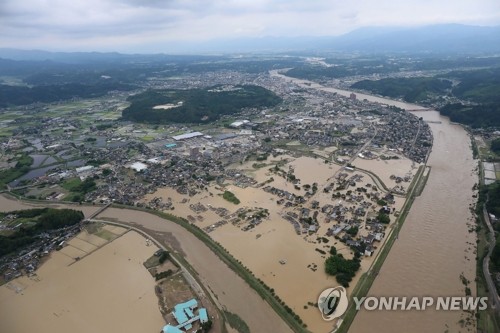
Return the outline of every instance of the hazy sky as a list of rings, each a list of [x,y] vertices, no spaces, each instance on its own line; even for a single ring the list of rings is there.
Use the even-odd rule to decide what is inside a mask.
[[[500,25],[500,0],[197,0],[0,0],[0,47],[10,47],[27,49],[104,51],[141,52],[159,51],[168,52],[169,46],[177,42],[191,42],[244,37],[280,36],[312,36],[339,35],[359,27],[374,26],[407,26],[443,23],[460,23],[476,25]]]

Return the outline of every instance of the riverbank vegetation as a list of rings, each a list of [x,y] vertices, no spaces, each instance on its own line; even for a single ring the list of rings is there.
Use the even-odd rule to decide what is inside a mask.
[[[250,330],[248,326],[244,320],[236,314],[228,311],[224,311],[224,315],[227,320],[228,324],[239,333],[250,333]]]
[[[438,109],[441,114],[449,117],[451,121],[471,126],[472,128],[488,127],[493,127],[500,126],[500,103],[496,104],[467,105],[460,103],[455,103],[451,104],[448,104]]]
[[[492,214],[496,217],[500,217],[500,182],[495,182],[495,183],[482,187],[480,197],[481,199],[486,198],[488,199],[485,202],[486,208],[489,214]],[[490,267],[493,273],[491,274],[500,273],[500,237],[496,237],[495,247],[494,248],[490,258],[491,263]],[[492,223],[493,228],[496,232],[500,232],[500,225],[497,223]],[[497,282],[497,290],[500,290],[500,286]]]
[[[449,117],[452,121],[467,125],[475,128],[500,126],[500,67],[464,71],[456,70],[430,77],[385,78],[377,80],[364,80],[354,83],[351,88],[364,90],[392,98],[400,98],[407,102],[431,105],[437,107],[441,114]]]
[[[489,289],[485,277],[483,270],[483,262],[488,253],[490,241],[490,234],[489,229],[484,218],[483,209],[484,205],[488,204],[490,208],[496,211],[500,204],[498,193],[498,183],[489,185],[480,185],[475,209],[476,219],[477,246],[476,265],[476,291],[478,297],[490,297]],[[495,309],[489,307],[484,310],[479,310],[476,314],[478,332],[495,332],[500,331],[500,318]],[[497,239],[495,243],[495,247],[490,259],[491,262],[490,267],[491,271],[494,271],[496,266],[494,262],[498,262],[498,258],[492,259],[499,256],[493,253],[499,252],[500,247]],[[493,200],[487,200],[491,192]],[[482,176],[482,168],[479,168],[479,175]]]

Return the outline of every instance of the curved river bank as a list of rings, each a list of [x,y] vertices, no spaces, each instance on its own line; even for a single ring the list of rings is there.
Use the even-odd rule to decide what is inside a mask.
[[[465,287],[460,278],[461,273],[470,281],[469,286],[475,296],[476,238],[475,232],[468,232],[474,220],[468,206],[474,203],[472,187],[479,181],[475,170],[477,163],[473,158],[470,139],[467,132],[459,125],[451,124],[448,118],[442,116],[436,111],[430,111],[420,106],[378,97],[356,93],[357,97],[368,101],[392,105],[408,110],[422,110],[413,113],[427,121],[431,121],[430,125],[434,140],[432,150],[427,163],[432,168],[424,190],[420,196],[416,198],[396,241],[384,263],[367,296],[465,296]],[[468,328],[461,328],[460,320],[466,320],[467,316],[463,311],[368,311],[360,310],[348,332],[454,332]],[[290,78],[274,72],[270,75],[275,75],[298,84],[305,88],[334,92],[344,96],[349,96],[351,92],[322,86],[312,82]]]
[[[108,208],[96,217],[100,219],[111,219],[136,226],[161,240],[163,244],[182,254],[194,269],[202,283],[215,294],[219,303],[228,311],[238,314],[248,325],[251,332],[292,332],[287,325],[275,312],[251,287],[223,262],[201,241],[188,231],[179,225],[146,212],[128,209]],[[69,208],[82,210],[87,218],[100,208],[95,206],[40,203],[29,203],[5,197],[0,195],[0,211],[10,211],[20,209],[27,209],[39,206],[49,206],[57,208]],[[154,307],[151,311],[158,311]]]

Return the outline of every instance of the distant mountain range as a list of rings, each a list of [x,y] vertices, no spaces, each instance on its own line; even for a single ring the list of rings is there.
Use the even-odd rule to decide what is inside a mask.
[[[445,53],[449,52],[458,53],[465,53],[500,52],[500,26],[492,27],[466,26],[467,25],[449,24],[447,25],[438,25],[415,28],[398,29],[390,28],[362,28],[336,38],[332,41],[332,45],[339,50],[373,52],[432,52]]]
[[[455,24],[445,24],[420,27],[404,28],[390,27],[371,27],[361,28],[340,36],[330,37],[270,37],[214,40],[198,43],[186,42],[170,43],[163,53],[168,54],[212,54],[235,53],[261,53],[266,52],[277,53],[300,52],[342,52],[387,53],[455,53],[465,54],[500,53],[500,26],[491,27],[471,26]],[[78,52],[74,53],[50,52],[34,50],[30,51],[0,48],[0,58],[19,60],[49,60],[66,62],[95,61],[114,61],[119,58],[123,61],[164,60],[165,55],[126,55],[118,53]]]

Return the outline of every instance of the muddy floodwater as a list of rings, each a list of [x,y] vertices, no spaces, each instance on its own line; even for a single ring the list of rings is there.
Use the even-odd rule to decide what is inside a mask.
[[[427,164],[432,168],[424,191],[415,201],[394,245],[369,292],[368,296],[465,296],[465,287],[461,280],[461,274],[470,282],[469,287],[475,295],[475,233],[469,231],[473,222],[469,208],[473,201],[473,186],[478,180],[474,170],[477,163],[473,160],[469,137],[463,128],[454,124],[434,111],[419,111],[413,113],[429,122],[434,138],[433,148]],[[259,235],[236,233],[228,226],[213,233],[212,237],[223,244],[235,257],[240,259],[260,278],[275,288],[307,322],[315,322],[308,327],[315,332],[326,332],[330,327],[328,323],[322,322],[316,310],[306,311],[303,306],[317,294],[317,290],[335,284],[333,278],[327,279],[318,272],[305,274],[300,268],[315,260],[321,264],[317,257],[299,257],[311,246],[307,242],[298,247],[287,241],[295,236],[288,224],[268,223]],[[98,217],[139,224],[152,232],[169,236],[171,241],[168,245],[183,254],[197,272],[202,282],[217,296],[218,302],[232,312],[238,313],[249,326],[252,332],[290,332],[289,328],[277,315],[256,293],[197,238],[180,226],[144,212],[109,208]],[[459,322],[468,315],[460,311],[367,311],[361,310],[356,317],[349,332],[450,332],[474,330],[474,327],[461,327]],[[269,208],[272,222],[278,220],[277,213],[271,210],[275,205],[271,197],[261,194],[259,203],[253,189],[230,188],[243,202]],[[22,312],[5,313],[7,295],[21,299],[25,296],[15,293],[15,289],[0,288],[0,324],[16,315],[20,318]],[[357,93],[358,97],[411,110],[424,109],[418,106]],[[39,318],[51,317],[49,322],[70,316],[75,316],[76,308],[55,307],[52,313]],[[351,92],[321,86],[307,81],[292,79],[305,88],[319,89],[346,95]],[[0,210],[10,210],[26,208],[24,204],[0,197]],[[394,172],[401,175],[412,166],[409,161],[400,161],[397,168],[380,175],[384,181]],[[306,181],[311,173],[300,174],[300,165],[317,168],[313,161],[303,159],[295,163],[296,172]],[[232,205],[216,198],[203,198],[208,203],[223,207]],[[88,216],[96,207],[71,206],[76,209],[82,209]],[[32,305],[26,305],[26,311],[31,315],[38,315]],[[112,326],[107,331],[112,332],[124,331],[121,326]],[[179,207],[174,213],[182,215],[191,213]],[[281,259],[288,259],[286,266],[276,264]],[[35,331],[34,327],[23,326],[23,331]],[[176,202],[178,198],[172,193],[165,193]],[[98,331],[91,327],[83,326],[85,331]],[[135,331],[152,331],[142,326]],[[294,294],[308,295],[306,300]],[[333,166],[324,174],[335,171]],[[388,166],[380,164],[379,169],[384,169]],[[101,304],[97,298],[96,309]],[[247,241],[248,236],[252,238],[252,242]]]
[[[142,263],[158,249],[147,244],[145,238],[134,232],[129,232],[77,262],[71,258],[71,253],[66,253],[62,250],[51,254],[51,258],[38,270],[36,278],[21,277],[0,287],[0,331],[12,333],[38,332],[42,333],[65,332],[85,333],[92,332],[158,332],[165,323],[158,308],[158,301],[154,290],[155,280],[144,267]]]
[[[422,195],[416,198],[399,236],[381,269],[368,295],[378,296],[465,296],[465,287],[460,278],[461,273],[467,278],[473,297],[475,294],[475,268],[476,234],[469,231],[474,221],[469,207],[473,202],[473,185],[479,181],[476,172],[477,161],[473,159],[470,139],[466,131],[459,125],[451,124],[448,118],[440,116],[437,111],[418,111],[413,113],[429,122],[434,139],[432,151],[427,164],[432,167],[428,181]],[[367,311],[361,310],[356,317],[349,331],[354,333],[363,332],[451,332],[475,330],[475,327],[461,327],[459,321],[468,317],[463,311]],[[395,106],[408,110],[424,110],[420,106],[378,97],[356,93],[358,98]],[[271,74],[296,83],[304,87],[333,92],[349,97],[350,91],[328,88],[308,81],[292,79],[275,73]]]
[[[290,328],[284,322],[264,300],[233,271],[226,265],[201,241],[181,226],[148,213],[126,209],[108,208],[97,218],[108,218],[145,227],[152,235],[158,232],[168,236],[164,244],[183,254],[191,265],[199,275],[200,281],[215,294],[219,303],[230,312],[237,313],[248,325],[252,332],[291,332]],[[157,303],[147,303],[139,297],[135,300],[121,301],[119,309],[126,308],[123,316],[128,316],[128,310],[142,304],[142,308],[137,316],[144,314],[143,319],[131,316],[126,320],[136,318],[138,324],[148,320],[148,324],[138,329],[137,325],[131,325],[135,332],[158,332],[165,323],[151,317],[150,312],[160,314]],[[89,329],[93,319],[88,317],[75,324],[71,330],[78,332],[129,332],[123,329],[121,324],[113,326],[113,323],[120,322],[115,318],[110,318],[109,322],[105,323],[103,318],[96,319],[99,325],[110,324],[109,329],[103,330]],[[0,211],[9,211],[19,209],[27,209],[39,206],[0,196]],[[141,263],[141,271],[145,274],[142,280],[137,279],[131,282],[141,285],[144,290],[143,298],[150,298],[150,292],[154,293],[154,284],[149,285],[152,278]],[[10,300],[1,300],[4,294],[23,297],[8,288],[4,291],[0,287],[0,332],[4,333],[3,310],[9,307]],[[98,297],[92,305],[104,315],[112,305],[105,289],[100,289],[100,293],[107,299],[100,301]],[[82,210],[86,216],[92,215],[99,207],[60,204],[51,206],[61,208],[69,208]],[[117,268],[117,272],[121,277],[117,281],[125,283],[130,280],[125,269]],[[18,307],[8,313],[19,320],[23,315],[23,307]],[[136,251],[134,246],[123,248],[125,256],[130,251]],[[22,326],[20,331],[4,331],[8,332],[25,332],[34,331],[34,328],[29,330]],[[107,245],[87,258],[90,259],[111,245]],[[101,262],[96,263],[97,267],[108,264],[106,260],[100,258]],[[108,257],[109,264],[113,266],[114,254]],[[131,253],[129,257],[134,263],[136,254]],[[81,285],[82,290],[87,290],[88,285]],[[31,313],[36,310],[32,308],[25,313]],[[44,333],[49,331],[37,329],[36,331]],[[49,332],[68,331],[54,329]],[[39,302],[43,302],[44,296],[40,296]],[[11,320],[11,327],[16,327]],[[78,263],[86,262],[86,258]],[[106,286],[110,287],[110,283],[106,282]],[[50,295],[49,290],[45,292]],[[71,300],[76,302],[77,298]],[[122,292],[126,291],[125,287]]]
[[[469,136],[461,126],[450,124],[449,120],[433,111],[415,113],[427,120],[442,122],[430,124],[434,138],[433,148],[427,164],[432,167],[426,186],[421,196],[416,198],[399,236],[384,264],[368,295],[399,296],[465,296],[465,287],[459,278],[462,273],[470,282],[469,287],[475,295],[475,260],[476,238],[475,233],[469,232],[472,216],[468,206],[473,203],[473,186],[478,180],[474,169],[478,163],[473,160]],[[461,329],[459,321],[467,317],[460,311],[371,311],[360,311],[351,327],[351,332],[443,332],[447,331],[454,332]]]

